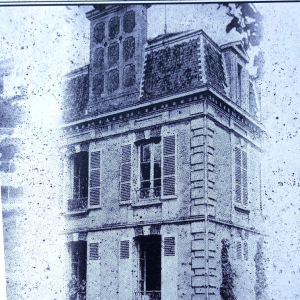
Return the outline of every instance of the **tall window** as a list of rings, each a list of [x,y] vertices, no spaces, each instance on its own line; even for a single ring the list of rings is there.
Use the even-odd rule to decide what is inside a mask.
[[[78,241],[76,242],[70,242],[68,246],[69,253],[71,261],[71,278],[68,285],[69,291],[70,300],[83,299],[86,292],[86,280],[87,258],[87,241]]]
[[[175,134],[161,138],[153,138],[147,143],[142,144],[140,147],[140,196],[139,194],[140,200],[150,200],[164,197],[175,196],[176,155],[175,138]]]
[[[68,211],[75,211],[87,208],[88,194],[88,172],[89,174],[88,159],[89,155],[88,152],[79,152],[74,155],[73,160],[73,198],[68,201]]]
[[[239,147],[235,147],[235,201],[240,204],[247,205],[248,203],[248,194],[247,175],[247,154],[246,150],[243,149],[243,150]]]
[[[140,199],[147,199],[155,197],[160,197],[161,193],[161,145],[160,141],[155,142],[157,143],[152,143],[141,145],[140,150]]]

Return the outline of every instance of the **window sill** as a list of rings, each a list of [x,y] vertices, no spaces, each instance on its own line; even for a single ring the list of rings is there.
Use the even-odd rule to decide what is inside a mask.
[[[120,201],[119,204],[121,206],[131,205],[132,202],[130,201]]]
[[[234,207],[235,211],[243,213],[249,215],[250,213],[250,209],[245,207],[246,206],[243,206],[235,204]]]
[[[87,209],[83,209],[85,210],[70,211],[64,213],[65,216],[75,216],[84,215],[89,213],[89,210]]]
[[[161,206],[162,204],[163,203],[159,200],[152,201],[150,200],[148,201],[142,200],[140,201],[131,205],[133,206],[131,207],[136,208],[150,206]]]

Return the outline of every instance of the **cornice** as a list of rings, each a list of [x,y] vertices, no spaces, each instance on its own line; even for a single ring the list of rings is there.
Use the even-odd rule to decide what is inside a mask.
[[[177,219],[162,220],[137,222],[135,223],[110,224],[106,224],[101,226],[93,227],[79,227],[67,230],[65,232],[61,232],[61,234],[84,233],[100,231],[115,230],[133,228],[140,226],[160,225],[181,224],[188,224],[194,222],[203,222],[207,219],[203,216],[197,216],[195,217],[188,217]],[[210,217],[206,220],[209,222],[228,227],[233,228],[240,229],[257,234],[264,234],[253,227],[246,227],[241,225],[235,224],[229,221],[225,221],[218,219],[210,218]]]

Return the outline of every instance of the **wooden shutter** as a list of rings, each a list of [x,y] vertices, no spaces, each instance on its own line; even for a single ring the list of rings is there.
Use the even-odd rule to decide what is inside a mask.
[[[121,191],[120,195],[121,201],[130,201],[131,187],[131,144],[122,146],[122,155],[121,176]]]
[[[246,205],[248,204],[248,194],[247,177],[247,153],[244,151],[242,151],[242,177],[243,185],[242,183],[243,191],[243,195],[242,193],[243,200],[243,204]]]
[[[175,195],[175,172],[176,168],[175,143],[175,135],[170,135],[172,136],[167,136],[163,138],[163,184],[162,182],[163,190],[163,196],[171,196]]]
[[[241,149],[237,147],[235,147],[235,197],[236,195],[235,199],[237,203],[242,203],[242,193],[241,191],[242,187],[241,182],[242,178],[241,173]]]
[[[126,241],[120,241],[120,259],[128,259],[129,257],[129,240],[124,240]]]
[[[96,152],[91,152],[90,163],[90,191],[89,196],[90,194],[90,200],[89,204],[91,207],[100,205],[100,155],[101,157],[100,151],[94,151]]]
[[[237,241],[236,244],[237,259],[242,259],[242,245],[241,241]]]
[[[167,256],[175,256],[175,237],[165,237],[164,240],[164,255]]]
[[[248,245],[247,241],[244,241],[244,249],[242,250],[244,250],[243,254],[244,258],[244,260],[248,260]]]
[[[90,260],[98,260],[99,256],[98,252],[99,244],[97,243],[90,243],[90,254],[89,256]]]

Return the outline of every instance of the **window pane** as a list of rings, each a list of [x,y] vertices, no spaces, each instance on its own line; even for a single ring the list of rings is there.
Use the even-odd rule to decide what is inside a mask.
[[[154,148],[154,161],[156,162],[160,162],[161,160],[161,145],[160,143],[158,144],[153,144]]]
[[[143,145],[141,148],[141,158],[142,162],[150,162],[151,152],[150,144],[146,144],[148,145]]]
[[[161,178],[161,164],[159,163],[154,163],[154,179]]]
[[[142,182],[144,180],[150,180],[150,162],[148,163],[142,163],[141,166],[141,178]]]

